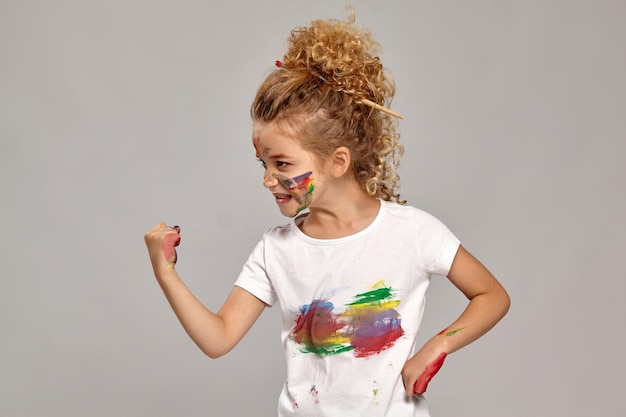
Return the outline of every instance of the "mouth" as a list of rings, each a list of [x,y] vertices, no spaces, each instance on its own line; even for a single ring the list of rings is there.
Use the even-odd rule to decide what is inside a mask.
[[[277,193],[273,194],[277,203],[280,204],[285,204],[291,201],[292,200],[292,196],[289,194],[280,193]]]

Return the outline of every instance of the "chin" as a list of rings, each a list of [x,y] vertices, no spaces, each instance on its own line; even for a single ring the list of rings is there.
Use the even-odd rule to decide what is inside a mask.
[[[306,208],[307,207],[303,208],[296,207],[292,208],[286,207],[281,207],[280,210],[281,214],[286,217],[290,218],[294,218],[305,210]]]
[[[284,216],[290,218],[294,218],[298,213],[297,209],[292,209],[288,208],[284,207],[286,208],[280,208],[280,213]]]

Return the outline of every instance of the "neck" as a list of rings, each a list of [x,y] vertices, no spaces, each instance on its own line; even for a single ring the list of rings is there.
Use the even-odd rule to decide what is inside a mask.
[[[359,232],[368,227],[375,220],[380,208],[380,202],[375,198],[370,196],[359,187],[358,190],[348,191],[341,194],[334,193],[334,195],[340,195],[342,197],[326,204],[318,204],[312,205],[306,218],[300,225],[300,229],[310,237],[322,239],[328,239],[339,238],[349,236]]]

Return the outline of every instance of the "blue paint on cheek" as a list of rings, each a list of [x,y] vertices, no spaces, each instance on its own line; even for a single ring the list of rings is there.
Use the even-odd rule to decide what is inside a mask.
[[[301,183],[305,180],[309,178],[312,174],[312,172],[308,172],[306,173],[301,175],[293,178],[293,181],[299,185],[299,183]]]

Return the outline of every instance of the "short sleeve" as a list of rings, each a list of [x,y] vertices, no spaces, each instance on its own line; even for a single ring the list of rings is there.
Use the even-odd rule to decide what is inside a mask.
[[[460,245],[460,241],[451,231],[446,225],[437,218],[423,211],[425,217],[422,226],[424,232],[421,240],[422,248],[428,259],[426,266],[429,273],[447,277]]]
[[[263,238],[255,247],[244,265],[235,285],[242,288],[269,305],[273,305],[277,301],[277,297],[267,273],[265,251],[265,241]]]

